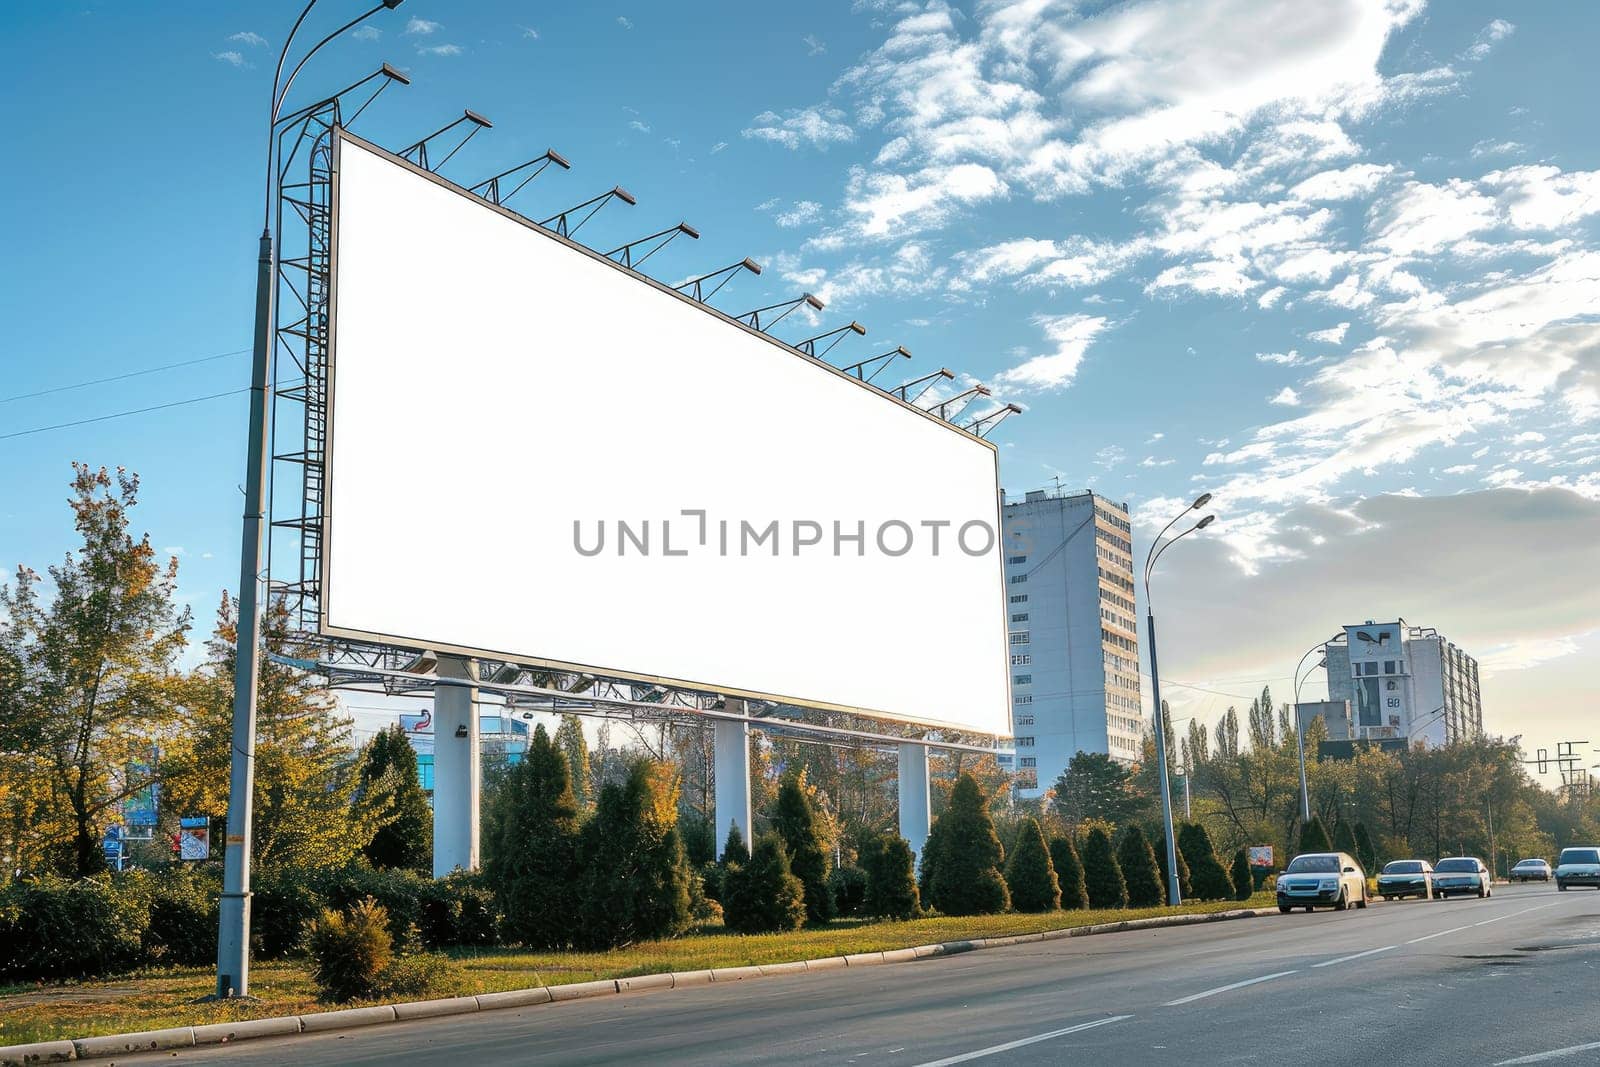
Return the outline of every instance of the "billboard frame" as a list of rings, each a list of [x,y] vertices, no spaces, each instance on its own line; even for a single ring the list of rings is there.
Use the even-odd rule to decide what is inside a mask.
[[[315,625],[318,636],[341,642],[455,656],[598,678],[854,715],[924,728],[1003,737],[1011,736],[1011,670],[1003,659],[993,668],[1002,671],[1004,734],[972,729],[972,725],[881,709],[864,707],[711,682],[433,640],[428,638],[332,625],[328,618],[329,552],[336,517],[331,510],[335,437],[334,405],[337,400],[337,352],[340,160],[346,142],[530,231],[622,274],[631,282],[645,284],[824,372],[910,412],[989,450],[994,472],[993,522],[997,596],[993,609],[1005,649],[1009,627],[1006,615],[1003,523],[997,446],[985,438],[841,370],[692,297],[485,198],[357,135],[335,122],[328,126],[331,157],[327,228],[327,293],[321,495],[317,508],[317,540]]]

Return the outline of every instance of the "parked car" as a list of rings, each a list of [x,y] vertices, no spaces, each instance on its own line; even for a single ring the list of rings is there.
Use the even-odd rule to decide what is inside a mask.
[[[1478,857],[1452,857],[1440,859],[1434,868],[1434,889],[1439,898],[1453,895],[1474,894],[1482,899],[1492,896],[1491,875],[1484,863]]]
[[[1308,912],[1319,906],[1330,906],[1337,910],[1346,910],[1352,903],[1358,908],[1365,908],[1369,900],[1366,875],[1352,855],[1340,853],[1308,853],[1294,857],[1276,881],[1276,897],[1280,912],[1287,913],[1294,907],[1304,907]]]
[[[1537,881],[1548,882],[1552,876],[1552,869],[1547,860],[1534,858],[1521,860],[1512,868],[1509,874],[1509,880],[1515,882]]]
[[[1600,848],[1594,847],[1563,848],[1553,875],[1559,889],[1564,891],[1571,885],[1588,885],[1600,888]]]
[[[1416,859],[1392,861],[1384,866],[1377,879],[1378,893],[1387,901],[1413,896],[1430,900],[1434,894],[1433,877],[1434,869],[1427,861]]]

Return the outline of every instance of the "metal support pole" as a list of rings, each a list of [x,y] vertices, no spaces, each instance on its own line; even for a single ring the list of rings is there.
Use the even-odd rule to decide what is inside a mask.
[[[433,868],[435,878],[443,877],[455,870],[475,871],[479,864],[479,816],[481,767],[479,722],[476,707],[478,691],[475,686],[451,685],[436,687],[434,698],[435,762]],[[453,656],[439,656],[437,670],[439,677],[474,682],[478,681],[477,661]]]
[[[1183,774],[1185,806],[1185,821],[1192,821],[1191,806],[1191,794],[1190,775],[1187,769]]]
[[[898,798],[900,835],[908,842],[915,863],[920,862],[920,858],[931,829],[931,806],[928,769],[928,748],[920,744],[901,744],[898,749]]]
[[[737,826],[747,848],[753,847],[751,803],[750,795],[749,724],[743,720],[713,720],[714,772],[714,812],[715,854],[721,860],[731,829]],[[729,699],[726,703],[727,710],[744,714],[744,701]]]
[[[273,237],[266,228],[260,237],[251,387],[235,660],[230,788],[226,828],[223,889],[219,904],[217,998],[248,995],[249,967],[250,879],[257,679],[259,670],[260,610],[258,591],[261,567],[264,487],[267,481],[268,385],[272,325]]]
[[[1304,725],[1300,718],[1298,693],[1297,689],[1295,709],[1296,735],[1300,791],[1302,825],[1308,824],[1310,819],[1308,784],[1304,742]]]
[[[1158,759],[1158,771],[1161,789],[1161,808],[1166,847],[1168,906],[1178,906],[1181,902],[1181,891],[1177,861],[1177,843],[1174,829],[1169,780],[1164,718],[1161,701],[1155,627],[1153,612],[1147,612],[1147,621],[1154,707],[1154,728]]]

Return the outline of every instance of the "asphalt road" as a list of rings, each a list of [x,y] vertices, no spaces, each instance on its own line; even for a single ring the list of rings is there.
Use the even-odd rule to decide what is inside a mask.
[[[1241,921],[1062,940],[900,964],[612,997],[191,1051],[117,1059],[119,1064],[338,1065],[353,1064],[856,1064],[865,1067],[944,1067],[958,1063],[1144,1065],[1169,1056],[1184,1064],[1494,1064],[1508,1062],[1600,1064],[1600,891],[1500,886],[1490,900],[1376,902],[1364,911],[1279,914]],[[1575,1049],[1533,1061],[1518,1058]]]

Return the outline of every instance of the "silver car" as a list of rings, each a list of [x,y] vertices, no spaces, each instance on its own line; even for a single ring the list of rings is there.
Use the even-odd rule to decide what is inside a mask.
[[[1515,882],[1538,881],[1549,882],[1552,876],[1552,869],[1550,864],[1544,859],[1533,858],[1520,861],[1509,871],[1509,880]]]
[[[1433,886],[1434,868],[1423,859],[1394,860],[1383,867],[1377,878],[1378,893],[1387,901],[1413,896],[1426,900],[1434,897]]]
[[[1295,907],[1304,907],[1308,912],[1321,905],[1337,910],[1345,910],[1352,904],[1364,910],[1369,900],[1365,873],[1353,857],[1342,852],[1301,854],[1294,858],[1276,881],[1276,898],[1280,912],[1287,913]]]
[[[1554,873],[1558,888],[1564,892],[1571,885],[1585,885],[1600,888],[1600,848],[1592,847],[1564,848],[1558,859],[1558,864]]]
[[[1434,868],[1434,892],[1441,897],[1471,894],[1483,899],[1492,896],[1491,875],[1484,863],[1478,857],[1451,857],[1440,859]]]

